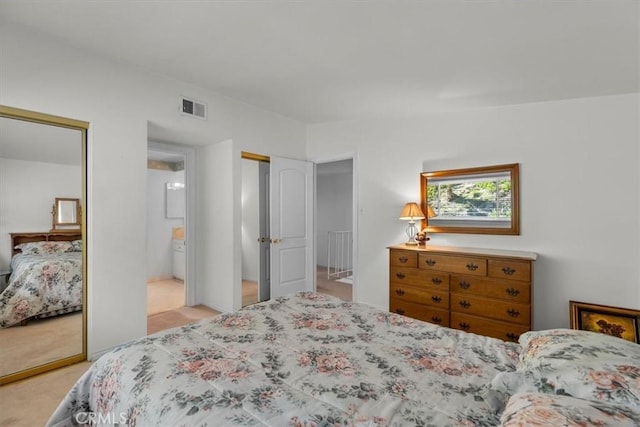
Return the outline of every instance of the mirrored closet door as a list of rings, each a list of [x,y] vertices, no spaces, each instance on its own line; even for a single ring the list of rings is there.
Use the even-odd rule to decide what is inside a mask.
[[[81,121],[0,105],[0,219],[0,383],[3,384],[86,359],[86,239],[86,156],[88,123]]]

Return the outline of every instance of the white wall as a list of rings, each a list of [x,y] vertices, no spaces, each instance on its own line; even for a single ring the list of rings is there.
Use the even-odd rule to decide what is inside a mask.
[[[147,264],[146,279],[159,279],[173,276],[173,257],[172,234],[173,228],[184,226],[184,218],[166,218],[166,182],[184,183],[184,171],[175,171],[147,169],[147,241],[146,246]]]
[[[353,177],[352,173],[347,172],[345,173],[318,173],[316,183],[317,195],[317,236],[316,241],[318,250],[317,255],[317,265],[327,267],[327,237],[329,231],[352,231]],[[321,164],[317,166],[319,172],[323,165]]]
[[[568,303],[570,299],[633,308],[640,308],[639,235],[640,230],[639,201],[640,195],[639,158],[639,95],[634,94],[523,105],[394,120],[358,121],[313,125],[308,128],[308,154],[310,158],[331,156],[351,149],[359,154],[359,300],[384,308],[388,307],[388,254],[385,246],[403,241],[405,224],[397,219],[405,202],[419,200],[419,172],[425,171],[516,162],[520,163],[521,236],[496,236],[443,234],[431,235],[433,244],[525,250],[540,254],[534,268],[534,325],[535,329],[569,326]]]
[[[38,232],[49,231],[52,227],[52,208],[56,197],[61,198],[81,198],[82,190],[82,175],[80,166],[65,165],[49,163],[0,158],[0,268],[8,268],[11,257],[11,238],[9,233],[20,232]]]
[[[210,232],[203,236],[206,243],[195,242],[206,253],[206,271],[197,271],[197,293],[208,298],[211,305],[226,309],[240,303],[240,224],[235,222],[223,224],[209,223],[240,217],[240,150],[292,157],[304,158],[305,127],[300,123],[218,95],[210,91],[160,76],[132,66],[96,57],[92,53],[57,44],[54,40],[13,24],[4,23],[0,28],[0,91],[2,104],[86,121],[90,123],[88,138],[88,349],[90,357],[123,342],[146,334],[146,168],[148,129],[154,131],[153,140],[179,141],[189,145],[214,144],[233,137],[232,153],[211,151],[197,161],[199,168],[213,181],[209,189],[224,193],[222,197],[198,191],[198,196],[205,195],[212,204],[226,199],[229,203],[218,207],[220,215],[209,218],[198,212],[201,224]],[[180,95],[189,96],[207,103],[209,119],[204,121],[182,116],[178,112]],[[228,168],[219,172],[211,169],[220,162],[219,155],[223,155]],[[232,290],[212,294],[212,281]],[[238,233],[230,240],[220,239],[217,231]],[[232,200],[228,200],[227,188],[231,188]],[[226,274],[231,264],[234,273]]]
[[[252,160],[243,159],[241,162],[242,166],[242,226],[242,280],[258,281],[260,273],[260,246],[256,239],[260,236],[259,219],[259,195],[258,190],[259,176],[258,172],[259,168],[259,162]]]

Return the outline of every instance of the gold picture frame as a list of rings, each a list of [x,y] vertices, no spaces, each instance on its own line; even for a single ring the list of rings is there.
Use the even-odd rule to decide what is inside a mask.
[[[519,163],[507,164],[461,169],[426,172],[421,173],[421,207],[423,212],[428,214],[422,222],[422,227],[429,233],[455,233],[478,234],[519,235]]]
[[[570,325],[572,329],[576,329],[597,332],[618,337],[636,343],[640,343],[640,310],[629,309],[574,301],[570,301]]]

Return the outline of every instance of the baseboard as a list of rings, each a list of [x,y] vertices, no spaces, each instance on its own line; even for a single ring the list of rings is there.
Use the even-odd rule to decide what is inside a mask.
[[[87,360],[90,362],[93,362],[97,360],[105,354],[111,351],[117,347],[118,346],[114,346],[97,352],[95,352],[87,356]]]
[[[173,275],[167,275],[165,276],[161,276],[151,277],[147,278],[147,283],[155,282],[160,281],[171,280],[175,279]]]

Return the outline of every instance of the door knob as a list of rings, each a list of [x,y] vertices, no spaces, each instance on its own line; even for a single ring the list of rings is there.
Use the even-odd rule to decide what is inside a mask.
[[[271,239],[271,243],[273,244],[277,244],[281,242],[281,239]]]

